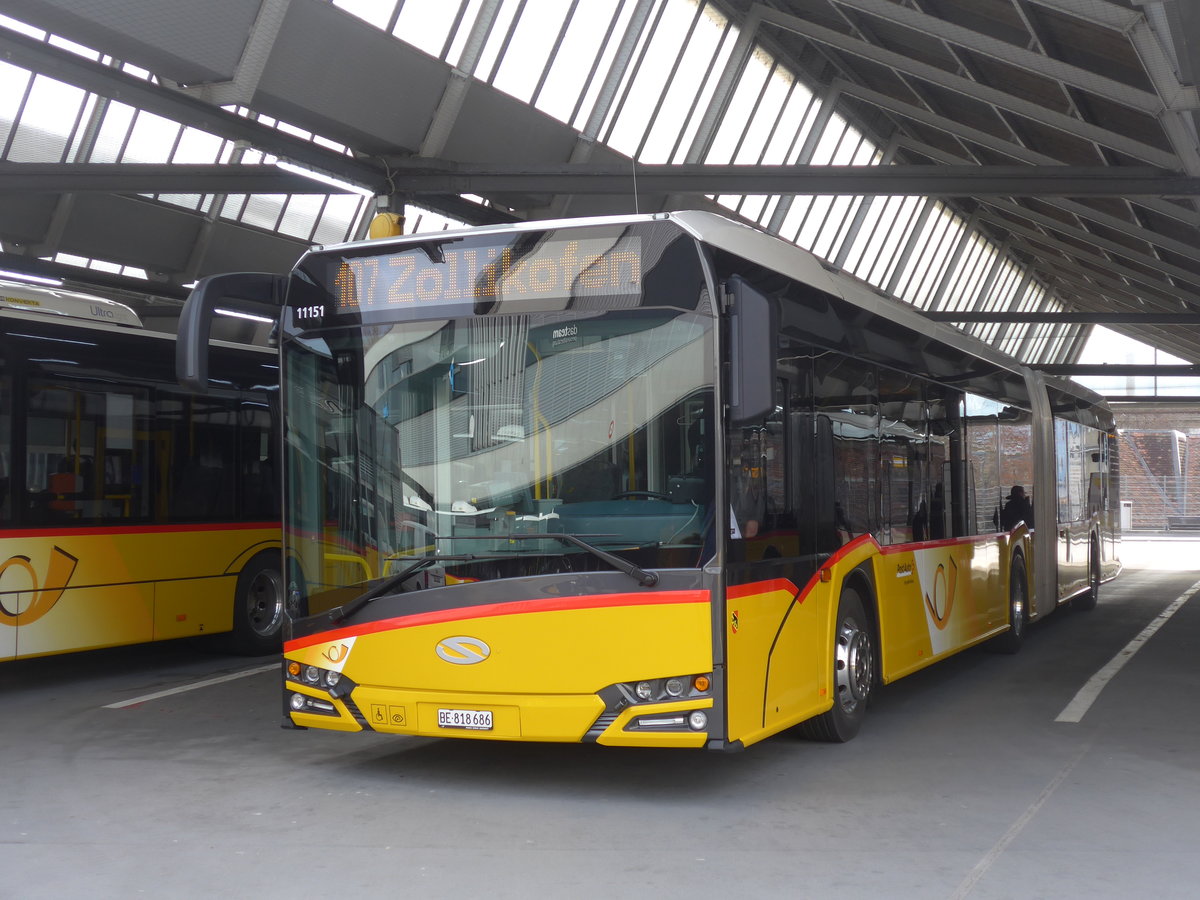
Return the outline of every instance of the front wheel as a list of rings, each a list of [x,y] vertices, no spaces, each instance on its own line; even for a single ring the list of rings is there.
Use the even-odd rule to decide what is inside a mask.
[[[847,742],[857,734],[865,717],[866,709],[874,683],[874,644],[871,626],[862,597],[856,588],[848,586],[843,589],[839,602],[833,648],[833,675],[834,703],[829,711],[799,725],[801,734],[808,739],[832,742]]]
[[[233,631],[231,638],[232,650],[248,655],[263,655],[279,651],[285,606],[285,590],[278,551],[267,551],[254,556],[243,569],[238,578],[234,602]]]

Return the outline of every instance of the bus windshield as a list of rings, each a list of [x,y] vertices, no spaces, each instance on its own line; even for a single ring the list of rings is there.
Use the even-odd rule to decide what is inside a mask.
[[[439,584],[553,571],[613,569],[604,551],[650,568],[696,566],[712,523],[712,320],[701,314],[668,309],[637,308],[605,312],[542,313],[330,327],[292,337],[284,343],[289,469],[286,536],[312,596],[398,573],[422,557],[445,557],[445,565],[418,567],[413,577]],[[329,605],[310,601],[310,612]]]

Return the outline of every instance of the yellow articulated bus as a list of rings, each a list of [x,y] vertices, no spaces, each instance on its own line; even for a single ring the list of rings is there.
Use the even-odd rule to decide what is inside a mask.
[[[1118,573],[1113,422],[1099,396],[1047,378],[851,278],[827,271],[810,253],[709,212],[678,213],[476,228],[319,248],[303,256],[290,276],[228,275],[200,284],[190,299],[180,343],[180,379],[203,390],[207,311],[238,294],[248,308],[279,303],[285,455],[284,539],[292,604],[308,613],[286,627],[283,681],[284,723],[301,728],[500,740],[588,742],[619,746],[737,749],[794,726],[817,740],[853,738],[875,689],[977,643],[1016,652],[1028,625],[1066,603],[1091,607],[1103,582]]]
[[[129,306],[111,300],[14,282],[0,282],[0,605],[0,660],[228,631],[236,648],[248,652],[277,652],[283,618],[277,451],[271,406],[278,394],[278,353],[225,343],[212,349],[219,379],[203,397],[182,391],[174,375],[175,335],[151,331]]]

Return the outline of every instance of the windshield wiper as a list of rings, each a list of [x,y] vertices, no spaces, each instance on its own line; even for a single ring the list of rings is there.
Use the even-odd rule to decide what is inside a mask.
[[[644,569],[629,561],[604,550],[571,533],[549,532],[534,532],[532,533],[515,533],[503,536],[509,539],[556,539],[585,550],[638,581],[643,587],[651,587],[658,583],[659,577],[657,573]]]
[[[435,563],[450,560],[459,561],[480,559],[481,557],[471,554],[448,556],[433,556],[423,557],[390,576],[363,594],[328,612],[330,623],[339,622],[354,614],[371,602],[390,593],[412,574]]]

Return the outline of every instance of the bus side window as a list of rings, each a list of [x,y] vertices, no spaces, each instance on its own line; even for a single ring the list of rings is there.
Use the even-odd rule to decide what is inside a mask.
[[[243,513],[245,517],[270,519],[276,517],[279,511],[278,484],[279,474],[273,462],[273,444],[271,440],[269,412],[265,411],[243,411],[240,428],[239,471]]]

